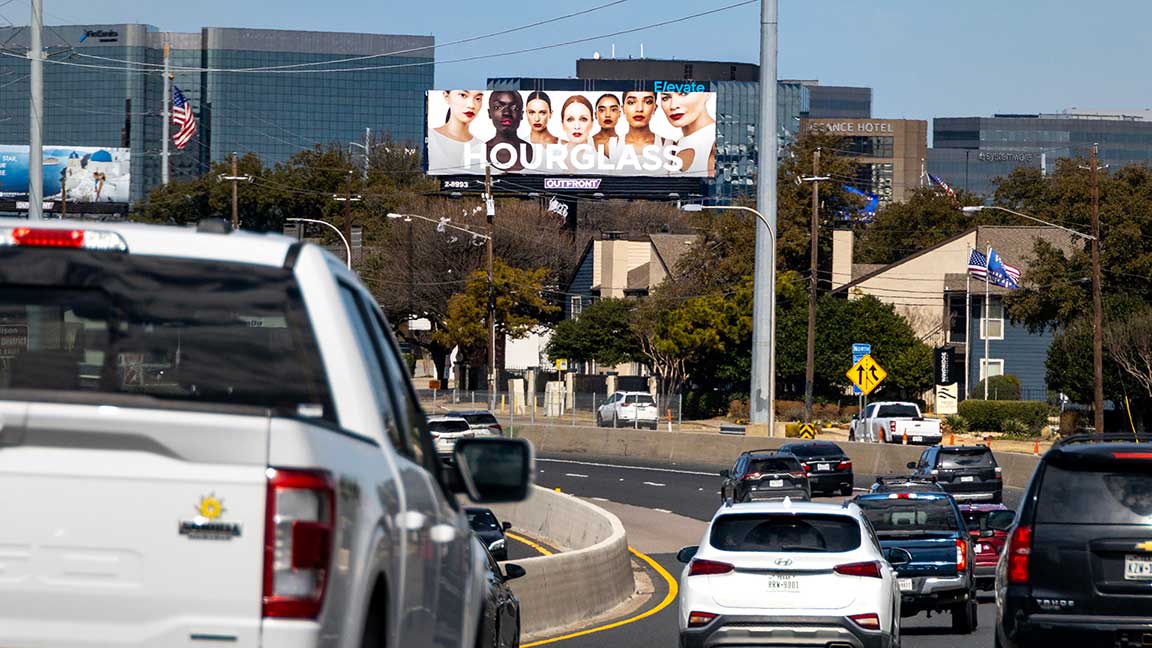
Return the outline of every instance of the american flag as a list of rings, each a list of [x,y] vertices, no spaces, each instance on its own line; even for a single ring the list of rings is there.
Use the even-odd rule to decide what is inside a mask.
[[[954,198],[956,197],[955,191],[942,179],[939,177],[929,173],[927,174],[930,181],[945,191],[950,196]]]
[[[991,283],[1008,288],[1018,288],[1021,276],[1021,270],[1017,267],[1004,263],[996,252],[992,249],[992,274]],[[976,279],[987,280],[988,276],[989,262],[988,257],[974,248],[970,253],[968,264],[968,273]]]
[[[987,257],[982,253],[974,249],[970,253],[970,257],[968,263],[968,271],[971,276],[978,279],[985,279],[987,275]]]
[[[197,128],[196,121],[190,105],[179,88],[173,85],[172,104],[172,121],[179,129],[173,136],[173,141],[178,149],[183,149],[195,134]]]

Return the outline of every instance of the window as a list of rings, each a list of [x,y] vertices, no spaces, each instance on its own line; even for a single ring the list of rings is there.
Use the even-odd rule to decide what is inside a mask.
[[[1002,302],[997,301],[989,303],[988,314],[987,318],[981,317],[981,339],[1001,340],[1004,339],[1004,311]]]
[[[572,296],[570,299],[570,317],[577,320],[582,311],[583,300],[581,296]]]
[[[693,64],[684,64],[684,79],[693,79],[693,75],[694,73],[693,68]]]
[[[860,506],[875,530],[881,535],[911,531],[918,532],[943,531],[948,532],[958,530],[958,521],[949,499],[942,497],[930,499],[870,499],[861,501]]]
[[[735,81],[737,78],[737,68],[735,65],[731,65],[733,66],[730,66],[730,80]]]
[[[380,362],[380,357],[368,325],[361,311],[357,297],[351,288],[340,284],[340,295],[348,318],[352,325],[356,344],[359,349],[359,354],[367,366],[377,407],[383,415],[392,409],[391,399],[388,394],[385,369]],[[404,444],[397,425],[385,425],[390,441],[397,450],[403,450]]]
[[[411,387],[407,368],[397,350],[396,345],[379,310],[371,305],[362,302],[365,309],[369,314],[368,318],[374,333],[381,346],[381,351],[387,371],[393,400],[398,406],[399,424],[407,438],[407,446],[402,450],[418,462],[423,462],[425,457],[423,432],[421,423],[425,418],[417,397]]]
[[[987,376],[995,376],[1004,375],[1004,360],[1000,359],[981,359],[980,364],[980,380],[984,380]]]
[[[836,515],[802,514],[797,515],[749,514],[722,515],[713,524],[709,541],[713,547],[726,551],[837,553],[851,551],[859,547],[861,543],[860,525],[851,517]]]

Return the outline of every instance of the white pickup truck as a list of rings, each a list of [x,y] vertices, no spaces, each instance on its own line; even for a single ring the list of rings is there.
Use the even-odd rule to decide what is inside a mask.
[[[856,441],[887,443],[903,443],[919,445],[935,445],[941,443],[942,437],[939,420],[924,418],[916,404],[908,402],[877,402],[867,405],[862,415],[853,425],[854,437]]]
[[[0,377],[0,646],[113,647],[473,648],[484,613],[487,560],[455,498],[465,492],[476,502],[515,501],[524,497],[532,470],[531,448],[524,441],[504,438],[461,439],[450,467],[440,461],[389,326],[370,294],[345,264],[320,248],[279,236],[232,232],[224,223],[206,222],[196,229],[110,223],[0,219],[0,330],[5,344]]]

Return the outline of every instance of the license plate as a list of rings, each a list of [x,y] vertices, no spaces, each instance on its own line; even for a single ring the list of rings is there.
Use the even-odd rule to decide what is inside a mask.
[[[1124,576],[1126,580],[1138,580],[1145,581],[1152,580],[1152,556],[1140,555],[1127,555],[1125,559],[1125,574]]]
[[[913,436],[912,438],[913,442],[923,442],[923,437],[921,436]]]
[[[771,574],[767,575],[766,588],[768,592],[788,592],[790,593],[799,592],[799,582],[796,576]]]
[[[913,582],[911,578],[902,578],[898,579],[898,588],[903,592],[909,592],[913,591]]]
[[[784,482],[781,478],[776,480],[769,480],[768,484],[770,488],[775,488],[782,487]]]
[[[822,471],[830,471],[831,469],[831,465],[827,463],[819,463],[821,464],[817,464],[817,470]]]
[[[960,476],[960,481],[965,483],[970,482],[974,482],[975,478],[972,476]]]

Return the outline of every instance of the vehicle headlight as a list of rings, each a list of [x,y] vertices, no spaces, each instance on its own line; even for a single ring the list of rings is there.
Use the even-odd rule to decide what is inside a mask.
[[[506,545],[506,539],[497,539],[488,546],[488,551],[494,551],[503,550]]]

